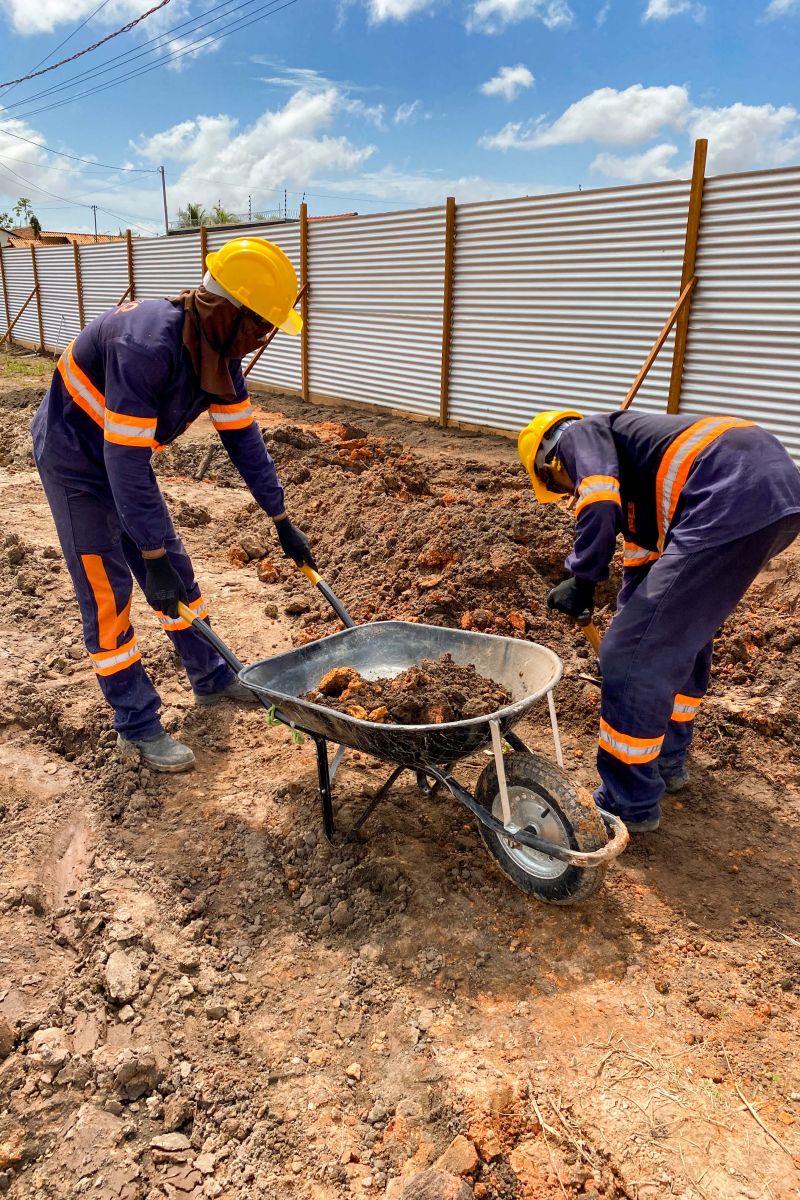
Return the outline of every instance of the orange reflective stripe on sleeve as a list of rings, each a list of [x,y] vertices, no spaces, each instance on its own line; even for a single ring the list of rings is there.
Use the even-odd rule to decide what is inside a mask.
[[[101,556],[92,554],[81,555],[81,560],[97,606],[98,630],[98,642],[101,648],[111,650],[116,648],[119,637],[128,629],[130,622],[131,596],[121,612],[117,612],[116,599]]]
[[[657,551],[653,552],[639,546],[636,543],[625,540],[624,544],[623,567],[630,569],[640,567],[651,564],[659,559],[660,555]]]
[[[695,422],[680,434],[670,445],[664,455],[656,477],[656,510],[659,538],[659,546],[662,550],[679,501],[682,488],[699,454],[721,435],[731,429],[753,427],[754,422],[729,417],[708,417]]]
[[[600,722],[599,747],[627,765],[642,765],[650,762],[659,757],[665,736],[646,738],[640,738],[621,733],[613,728],[608,722],[601,718]]]
[[[75,362],[72,349],[74,343],[70,343],[59,359],[57,368],[65,387],[73,401],[96,423],[102,427],[104,422],[105,398]]]
[[[687,722],[693,720],[701,703],[702,698],[680,694],[676,694],[671,719],[677,722]]]
[[[141,659],[135,634],[129,641],[122,646],[114,650],[90,654],[94,669],[97,674],[103,676],[111,675],[128,668]]]
[[[157,445],[155,438],[157,421],[156,417],[148,418],[137,417],[115,412],[106,407],[104,419],[104,434],[105,440],[119,445],[123,445],[154,450]]]
[[[236,430],[245,428],[254,422],[254,413],[249,397],[242,401],[234,404],[212,404],[209,409],[209,414],[215,427],[219,431]]]
[[[620,483],[615,477],[598,475],[585,477],[580,483],[578,489],[578,500],[575,510],[577,516],[589,504],[605,501],[609,501],[621,506]]]

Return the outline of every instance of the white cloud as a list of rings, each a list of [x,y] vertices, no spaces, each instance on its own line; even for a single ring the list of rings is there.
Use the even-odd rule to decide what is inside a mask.
[[[631,183],[638,183],[673,179],[683,173],[675,164],[674,160],[679,148],[675,144],[664,143],[655,146],[638,155],[624,156],[617,156],[607,153],[598,154],[591,164],[591,170],[615,180]]]
[[[529,182],[498,181],[476,175],[455,177],[421,172],[404,172],[390,166],[377,171],[367,172],[334,181],[319,180],[317,185],[329,192],[340,192],[346,195],[359,195],[409,207],[427,206],[442,203],[448,195],[454,195],[459,202],[473,202],[529,195],[545,194],[555,190],[553,185],[533,185]]]
[[[412,102],[398,105],[393,118],[394,125],[404,125],[414,123],[421,112],[422,104],[421,100],[417,99]]]
[[[608,2],[604,3],[597,13],[595,19],[595,23],[598,28],[603,26],[606,22],[611,8],[610,0]]]
[[[432,7],[432,0],[367,0],[367,9],[370,21],[376,25],[390,20],[402,22],[406,20],[411,16]]]
[[[665,20],[678,15],[688,14],[698,21],[704,20],[706,11],[705,6],[690,0],[649,0],[644,15],[644,20]]]
[[[471,31],[479,31],[487,33],[498,33],[511,24],[533,18],[540,20],[550,30],[570,26],[574,20],[574,15],[567,0],[475,0],[467,21],[467,28]]]
[[[530,70],[521,64],[512,67],[508,66],[503,66],[495,76],[481,85],[481,91],[485,94],[491,96],[501,96],[507,101],[512,102],[520,91],[534,86],[535,79]]]
[[[777,17],[790,14],[796,12],[800,12],[800,0],[771,0],[766,11],[768,17]]]
[[[484,148],[501,149],[533,150],[548,146],[575,144],[591,141],[608,145],[637,145],[655,136],[665,127],[682,128],[688,118],[689,100],[687,89],[681,86],[651,87],[636,84],[623,91],[610,88],[599,89],[571,105],[561,116],[548,125],[545,118],[523,123],[509,123],[496,134],[484,136],[480,143]]]
[[[90,15],[97,7],[95,0],[38,0],[35,4],[28,0],[1,0],[0,10],[5,13],[12,28],[18,34],[37,34],[51,32],[60,25],[69,22],[73,24]],[[113,17],[121,23],[141,13],[143,8],[139,0],[116,0],[103,11],[103,20],[107,22]]]
[[[728,173],[787,165],[796,161],[800,153],[800,112],[790,104],[779,107],[768,105],[754,106],[739,103],[723,108],[697,108],[691,113],[690,133],[693,138],[706,137],[709,142],[708,171],[712,173]]]
[[[200,116],[137,143],[136,150],[150,161],[159,162],[166,156],[183,164],[183,172],[170,188],[177,204],[200,198],[217,199],[236,209],[249,192],[264,196],[274,192],[277,184],[303,186],[327,172],[351,172],[362,167],[376,149],[371,145],[356,145],[344,136],[335,136],[328,132],[336,117],[353,111],[353,100],[333,86],[319,92],[302,89],[289,98],[283,109],[264,112],[251,126],[239,130],[237,120],[229,115]]]

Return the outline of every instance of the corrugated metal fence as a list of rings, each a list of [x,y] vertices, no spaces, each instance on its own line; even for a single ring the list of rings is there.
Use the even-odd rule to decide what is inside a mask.
[[[616,408],[680,293],[689,193],[688,181],[457,206],[452,240],[447,238],[446,208],[436,208],[307,223],[308,309],[303,339],[278,336],[250,375],[253,385],[300,393],[305,373],[307,397],[365,403],[431,418],[446,410],[448,420],[515,432],[543,407],[577,406],[588,413]],[[752,417],[774,431],[800,459],[800,168],[706,179],[680,412],[723,413]],[[200,282],[203,244],[212,252],[234,233],[216,229],[155,239],[132,239],[130,254],[125,243],[80,247],[78,276],[72,246],[36,249],[42,319],[32,301],[13,330],[14,340],[62,349],[85,322],[122,299],[132,273],[136,299],[171,295]],[[30,250],[2,251],[4,303],[0,308],[0,336],[35,286]],[[635,401],[636,407],[665,412],[672,359],[672,335]],[[248,227],[247,234],[269,238],[284,248],[300,274],[301,227],[293,223]],[[443,339],[448,339],[449,369],[442,380]]]

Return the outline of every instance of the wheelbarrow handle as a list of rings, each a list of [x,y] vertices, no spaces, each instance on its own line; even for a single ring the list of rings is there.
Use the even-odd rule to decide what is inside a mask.
[[[306,564],[300,564],[299,569],[312,585],[318,589],[333,610],[346,627],[351,628],[355,627],[355,622],[344,605],[338,598],[330,587],[315,569]]]

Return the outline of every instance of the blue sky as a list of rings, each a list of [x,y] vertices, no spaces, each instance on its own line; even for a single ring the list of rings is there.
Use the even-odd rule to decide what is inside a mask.
[[[290,210],[306,195],[311,213],[368,212],[440,203],[449,193],[464,201],[673,178],[688,174],[693,138],[709,137],[709,174],[800,164],[800,0],[357,0],[273,0],[271,13],[264,0],[171,0],[144,22],[75,63],[14,87],[0,88],[0,213],[22,194],[30,197],[44,228],[91,229],[91,204],[98,205],[98,228],[113,231],[129,223],[140,232],[164,228],[157,166],[165,164],[171,213],[190,200],[240,211],[275,209],[287,188]],[[156,0],[0,0],[0,80],[9,80],[80,50],[139,15]],[[47,153],[43,145],[89,160],[137,169],[120,173]],[[116,85],[119,76],[173,55],[168,64]],[[257,20],[213,45],[201,40],[255,16]],[[78,93],[113,81],[102,93],[72,100]],[[116,55],[141,55],[128,63]]]

